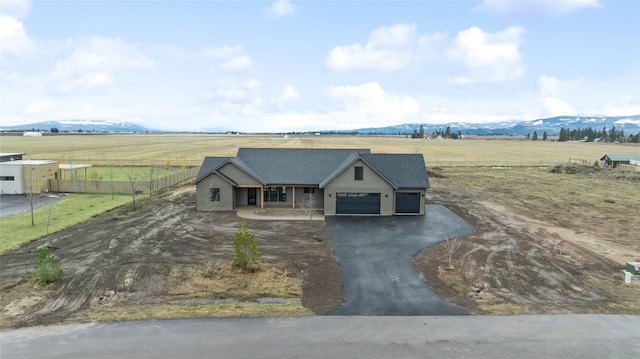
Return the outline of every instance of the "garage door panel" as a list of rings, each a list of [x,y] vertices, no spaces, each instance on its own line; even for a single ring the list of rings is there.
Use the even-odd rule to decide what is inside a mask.
[[[380,214],[380,193],[336,193],[336,214]]]
[[[420,193],[396,193],[396,213],[420,213]]]

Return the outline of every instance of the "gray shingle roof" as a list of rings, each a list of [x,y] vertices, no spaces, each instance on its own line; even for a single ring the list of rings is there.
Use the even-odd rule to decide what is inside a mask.
[[[424,159],[422,154],[363,154],[361,156],[365,162],[373,167],[398,188],[428,188],[430,187]]]
[[[266,184],[302,184],[317,185],[351,153],[370,153],[369,149],[304,149],[282,148],[239,148],[237,156],[258,173],[265,180]]]
[[[200,168],[198,175],[197,174],[195,183],[199,182],[203,178],[209,175],[213,171],[217,169],[223,164],[233,159],[229,157],[205,157],[204,161]]]
[[[371,154],[369,149],[303,149],[281,148],[240,148],[236,157],[206,157],[196,179],[195,184],[228,162],[232,162],[264,185],[317,185],[330,180],[359,158],[371,166],[396,188],[429,188],[429,183],[423,156],[419,154]]]

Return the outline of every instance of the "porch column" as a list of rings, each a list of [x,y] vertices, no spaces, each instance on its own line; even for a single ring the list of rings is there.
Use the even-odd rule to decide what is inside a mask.
[[[292,186],[292,208],[295,208],[295,186]]]
[[[261,186],[260,189],[261,190],[260,195],[260,208],[263,209],[264,209],[264,186]]]

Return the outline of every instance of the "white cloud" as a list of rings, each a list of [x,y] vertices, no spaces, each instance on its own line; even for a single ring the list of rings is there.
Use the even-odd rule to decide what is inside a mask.
[[[22,23],[14,18],[0,14],[0,53],[10,53],[14,55],[23,56],[35,51],[36,46],[35,42],[31,38],[27,36],[25,29]]]
[[[257,94],[261,84],[258,80],[252,78],[244,82],[242,82],[235,79],[220,79],[214,83],[214,89],[205,94],[206,101],[225,101],[233,103],[237,103],[251,101],[258,98]]]
[[[242,71],[251,67],[253,62],[250,56],[244,54],[244,48],[240,45],[226,45],[219,47],[206,47],[200,50],[201,55],[211,59],[221,61],[216,68],[218,68],[229,71]],[[212,68],[215,72],[216,67]]]
[[[29,116],[34,115],[38,115],[46,113],[51,113],[51,111],[55,110],[55,103],[49,100],[37,100],[37,101],[29,103],[24,107],[24,114]]]
[[[572,80],[565,81],[551,76],[544,75],[540,75],[538,81],[538,88],[541,95],[546,96],[558,96],[578,89],[578,88],[586,83],[586,79],[582,77]]]
[[[485,0],[476,8],[479,10],[506,16],[558,16],[567,14],[585,8],[596,8],[601,6],[599,0],[540,0],[532,1],[510,0]]]
[[[290,85],[285,86],[285,87],[277,100],[277,103],[279,107],[284,107],[287,103],[294,102],[298,101],[298,100],[300,96],[296,89],[291,85]]]
[[[611,116],[625,116],[636,115],[640,114],[640,98],[635,97],[628,95],[621,99],[620,100],[605,104],[602,109],[601,113]]]
[[[224,62],[220,65],[223,69],[231,71],[240,71],[245,70],[252,66],[252,62],[251,58],[247,55],[243,55],[239,56],[233,57]]]
[[[117,38],[108,38],[96,36],[87,39],[83,39],[68,58],[57,62],[55,67],[50,77],[58,83],[58,91],[69,92],[80,89],[90,89],[111,84],[114,80],[114,73],[128,69],[145,69],[152,66],[153,61],[140,52],[137,45],[129,44]]]
[[[257,88],[262,84],[257,80],[252,78],[248,80],[245,85],[246,88],[252,90]]]
[[[266,11],[267,15],[270,17],[278,19],[287,16],[295,14],[297,8],[288,0],[278,0],[272,4]]]
[[[21,19],[26,17],[31,8],[32,2],[31,0],[2,0],[2,2],[0,5],[1,9],[4,14],[8,14],[13,17]]]
[[[208,58],[215,59],[228,59],[228,58],[241,55],[243,52],[243,47],[240,45],[225,45],[220,47],[206,47],[200,50],[200,53],[204,56]]]
[[[576,112],[572,106],[566,102],[560,99],[552,97],[546,97],[542,99],[543,110],[542,117],[550,117],[576,114]]]
[[[400,96],[388,93],[376,82],[371,82],[356,86],[332,86],[326,92],[327,97],[337,102],[345,113],[347,117],[342,119],[355,128],[362,124],[366,124],[370,126],[392,123],[416,115],[420,107],[418,103],[413,97],[407,96]]]
[[[338,46],[332,49],[326,57],[325,64],[328,68],[340,71],[362,69],[389,71],[400,70],[419,61],[435,50],[445,36],[437,32],[431,36],[427,35],[418,36],[415,24],[396,24],[391,26],[384,26],[372,31],[366,44],[356,43],[350,45]]]
[[[526,67],[519,50],[519,45],[524,29],[518,26],[512,26],[502,31],[494,33],[488,33],[477,27],[472,27],[458,33],[457,37],[453,39],[452,45],[446,53],[447,58],[455,65],[462,66],[462,74],[457,76],[449,77],[449,83],[456,86],[461,86],[483,82],[495,83],[520,78],[523,74]]]
[[[586,83],[585,77],[579,77],[573,80],[561,80],[552,76],[540,75],[538,81],[538,90],[541,97],[542,106],[541,117],[549,117],[565,115],[573,115],[577,113],[574,107],[567,102],[563,97],[569,97],[574,99],[578,99],[582,96],[579,93]]]

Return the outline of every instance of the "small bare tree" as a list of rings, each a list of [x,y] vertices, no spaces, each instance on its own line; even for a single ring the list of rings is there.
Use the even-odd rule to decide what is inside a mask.
[[[133,206],[134,211],[136,208],[136,193],[140,184],[141,183],[137,181],[138,175],[138,173],[134,170],[136,169],[131,168],[126,174],[131,190]]]
[[[27,183],[29,188],[26,194],[27,200],[30,206],[31,221],[31,225],[35,227],[34,212],[34,208],[41,197],[43,193],[41,192],[34,173],[36,168],[31,168],[29,174],[26,178]]]
[[[110,167],[110,179],[109,183],[111,191],[111,199],[115,198],[114,197],[115,187],[114,178],[113,167]]]
[[[92,171],[90,178],[91,181],[95,187],[96,191],[96,193],[100,193],[100,187],[102,183],[102,177],[100,177],[98,172],[96,171]]]
[[[149,188],[149,196],[151,197],[152,193],[157,187],[158,186],[154,186],[155,182],[159,176],[159,169],[155,167],[153,165],[149,167],[149,171],[145,175],[145,180],[149,181],[148,182]]]
[[[213,188],[214,188],[212,183],[209,188],[209,193],[210,199],[213,203],[210,213],[209,217],[210,221],[210,233],[212,236],[214,227],[213,228],[213,223],[216,212],[217,212],[220,205],[220,194],[219,190],[214,193]]]
[[[47,221],[46,234],[48,237],[52,216],[54,203],[51,203],[48,207],[47,216]]]
[[[450,234],[445,238],[444,245],[446,250],[448,254],[448,269],[453,269],[452,262],[452,257],[454,253],[458,250],[461,244],[462,243],[458,241],[458,237]]]
[[[305,213],[309,218],[309,225],[311,226],[313,218],[313,217],[316,213],[318,208],[318,203],[313,193],[309,193],[307,194],[306,194],[302,204]]]

